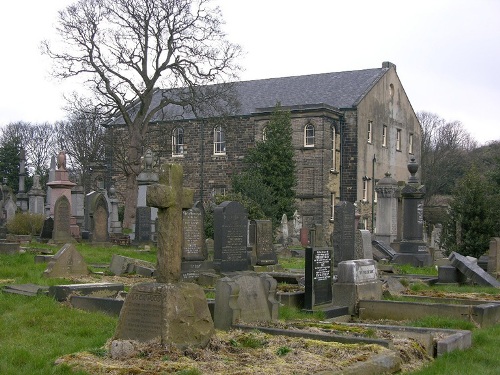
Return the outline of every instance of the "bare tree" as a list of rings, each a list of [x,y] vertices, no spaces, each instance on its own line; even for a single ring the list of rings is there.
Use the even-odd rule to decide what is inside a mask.
[[[102,125],[104,118],[102,114],[96,106],[90,101],[79,97],[75,94],[69,102],[68,100],[69,105],[66,109],[68,112],[67,120],[56,123],[57,140],[60,149],[65,150],[67,154],[69,163],[74,171],[81,175],[81,181],[87,193],[90,189],[91,183],[89,170],[94,163],[101,164],[105,164],[105,155],[106,133]]]
[[[422,127],[422,179],[427,191],[426,200],[437,194],[450,194],[457,180],[462,177],[469,164],[469,158],[470,152],[477,147],[477,144],[459,121],[447,122],[442,118],[435,114],[423,111],[416,113]]]
[[[60,12],[57,30],[63,44],[53,48],[47,41],[43,43],[44,52],[54,60],[54,75],[63,78],[85,75],[87,84],[106,113],[120,117],[127,131],[125,176],[126,180],[124,227],[131,227],[137,202],[137,186],[136,177],[141,171],[141,155],[149,123],[168,105],[174,105],[194,110],[202,100],[207,100],[211,93],[196,89],[203,85],[223,83],[234,80],[239,69],[235,62],[240,54],[240,47],[228,42],[221,28],[222,22],[219,7],[209,7],[210,0],[81,0]],[[160,100],[153,102],[155,89],[183,88],[183,90],[163,90]]]

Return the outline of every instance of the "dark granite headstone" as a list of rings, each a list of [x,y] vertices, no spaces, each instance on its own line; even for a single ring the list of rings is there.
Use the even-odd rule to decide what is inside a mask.
[[[226,201],[215,207],[214,212],[214,265],[216,269],[222,272],[227,272],[248,270],[249,262],[247,252],[247,228],[248,224],[247,213],[245,209],[239,202],[230,201]]]
[[[183,211],[183,226],[182,259],[190,261],[198,261],[207,259],[207,255],[205,243],[204,231],[203,212],[198,208],[194,207]]]
[[[135,240],[141,242],[147,242],[151,240],[151,207],[137,207],[136,212],[135,235]]]
[[[305,285],[304,308],[307,310],[312,310],[315,306],[332,303],[333,264],[333,249],[329,248],[315,248],[307,247],[305,253]]]
[[[43,239],[51,239],[54,228],[54,219],[50,217],[46,219],[45,218],[40,235],[40,238]]]
[[[343,261],[356,259],[355,246],[355,208],[353,203],[344,201],[334,206],[334,230],[332,236],[332,241],[334,252],[334,265],[336,266]]]
[[[54,209],[54,227],[53,231],[52,238],[55,242],[63,242],[72,240],[71,231],[70,224],[71,226],[71,207],[68,199],[66,196],[62,196],[55,202]]]
[[[255,249],[256,265],[272,265],[277,264],[277,258],[276,254],[274,250],[273,243],[272,222],[269,220],[252,220],[251,225],[254,230],[252,230],[252,236],[251,243]]]

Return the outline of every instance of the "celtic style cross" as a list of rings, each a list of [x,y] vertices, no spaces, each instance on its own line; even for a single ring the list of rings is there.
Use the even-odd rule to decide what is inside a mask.
[[[194,194],[193,189],[183,188],[183,170],[181,165],[177,164],[163,164],[160,168],[159,179],[159,183],[147,187],[146,204],[149,206],[158,208],[158,213],[157,236],[158,241],[157,266],[157,282],[162,283],[172,283],[179,282],[181,278],[182,243],[183,237],[182,214],[182,209],[186,209],[192,207]]]

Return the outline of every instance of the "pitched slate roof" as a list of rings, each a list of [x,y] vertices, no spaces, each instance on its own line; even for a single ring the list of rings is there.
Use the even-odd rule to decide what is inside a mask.
[[[241,106],[239,114],[243,115],[255,112],[256,108],[274,107],[278,101],[284,106],[296,106],[316,104],[325,104],[338,109],[355,107],[359,102],[388,69],[384,68],[308,75],[266,79],[240,82],[237,86]]]
[[[283,107],[303,106],[323,104],[338,109],[346,109],[356,107],[360,101],[376,83],[388,70],[387,65],[381,68],[307,75],[236,82],[234,86],[239,102],[239,108],[229,114],[235,116],[243,116],[258,112],[258,108],[273,108],[278,101]],[[161,122],[160,118],[177,118],[190,119],[195,118],[190,111],[180,111],[170,107],[164,110],[164,115],[160,114],[151,120]],[[157,90],[152,102],[152,107],[158,104],[161,97],[161,90]],[[116,118],[111,124],[123,123],[122,118]],[[166,111],[169,115],[165,116]]]

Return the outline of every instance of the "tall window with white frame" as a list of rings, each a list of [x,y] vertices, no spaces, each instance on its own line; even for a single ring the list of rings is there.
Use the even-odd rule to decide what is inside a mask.
[[[304,147],[314,147],[315,143],[315,129],[313,125],[311,124],[307,124],[304,128]]]
[[[367,135],[368,143],[372,143],[372,137],[373,123],[372,121],[368,121],[367,131]]]
[[[180,157],[184,155],[184,132],[183,128],[179,127],[176,128],[172,130],[172,156],[175,157]]]
[[[224,130],[223,130],[222,126],[219,126],[214,128],[214,155],[225,155],[226,153],[226,147]]]
[[[387,126],[385,125],[383,125],[382,132],[382,147],[387,147]]]
[[[335,172],[336,170],[336,131],[334,126],[332,126],[332,161],[331,172]]]
[[[331,198],[331,207],[330,222],[334,222],[334,218],[335,204],[335,193],[331,192],[330,194]]]
[[[408,150],[409,154],[413,154],[414,153],[413,146],[413,133],[410,133],[409,135],[408,146]]]
[[[362,200],[363,202],[367,202],[368,200],[368,180],[370,180],[366,177],[363,177],[363,183]]]
[[[401,151],[401,129],[396,129],[396,149],[397,151]]]

